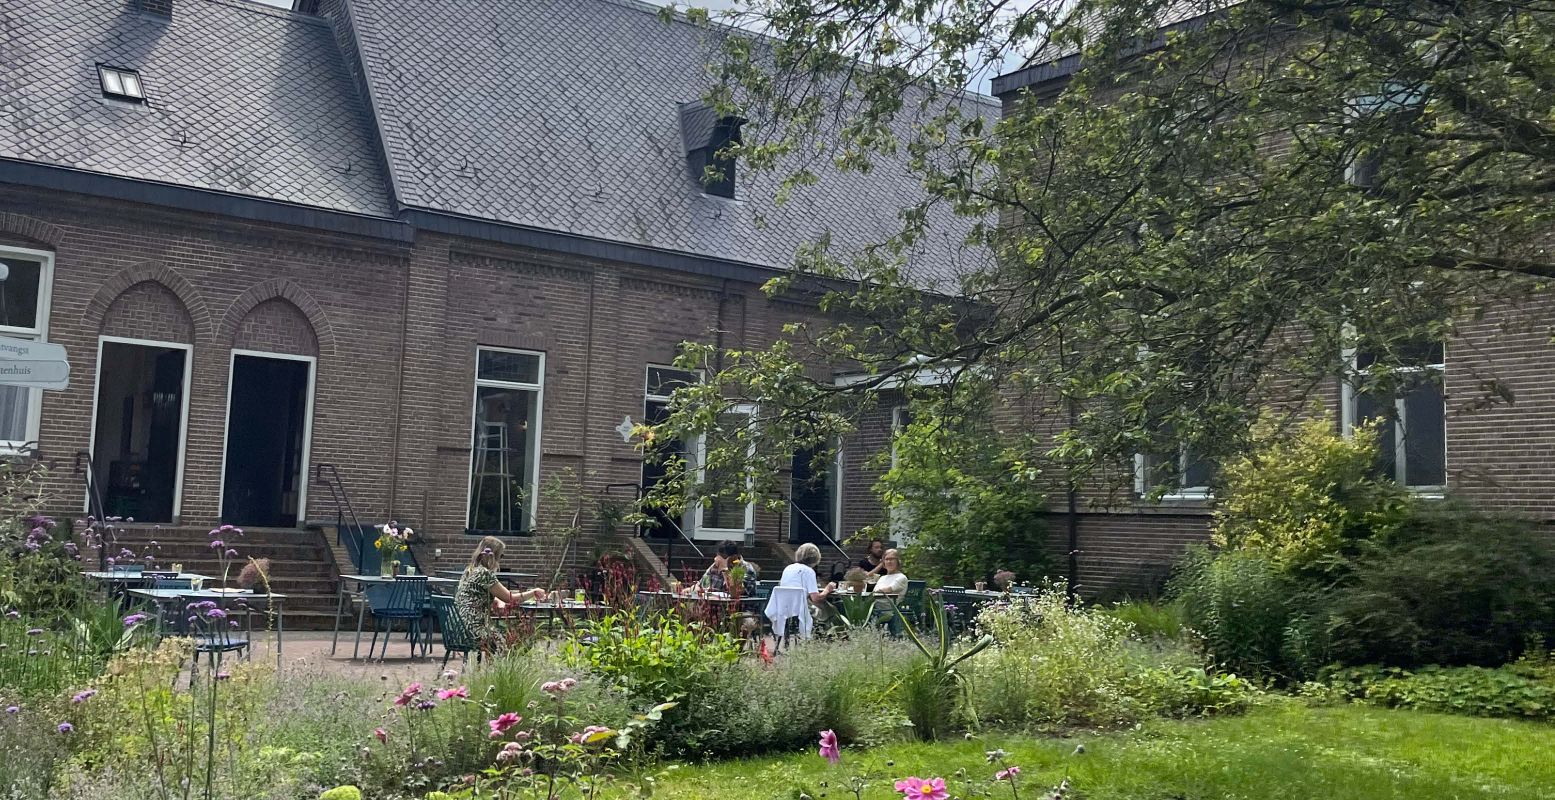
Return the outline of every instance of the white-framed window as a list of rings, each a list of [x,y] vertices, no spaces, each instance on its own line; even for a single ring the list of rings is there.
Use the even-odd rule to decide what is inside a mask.
[[[0,336],[35,341],[47,341],[50,300],[54,263],[53,253],[46,251],[0,246]],[[0,452],[14,452],[37,440],[40,426],[42,390],[0,385]]]
[[[643,419],[644,425],[656,425],[668,420],[673,392],[679,388],[700,383],[701,373],[666,365],[646,364],[645,369]],[[642,464],[642,488],[645,495],[668,476],[670,461],[688,455],[685,443],[678,439],[655,441],[646,448]],[[673,516],[661,508],[653,507],[644,510],[651,521],[647,526],[658,536],[681,536],[689,523],[686,519]]]
[[[1135,454],[1135,492],[1142,496],[1152,493],[1166,485],[1162,499],[1179,500],[1207,500],[1213,497],[1211,486],[1215,471],[1214,461],[1196,457],[1185,447],[1172,454]]]
[[[739,539],[755,532],[755,504],[753,496],[742,500],[741,495],[748,495],[752,488],[752,483],[745,470],[735,466],[714,470],[707,469],[707,433],[697,436],[693,460],[696,469],[695,478],[704,498],[693,504],[690,515],[693,539]],[[753,424],[757,408],[750,404],[734,404],[719,414],[719,433],[727,434],[732,442],[738,429]],[[752,438],[749,453],[754,455],[754,442]]]
[[[470,533],[511,534],[532,531],[537,507],[545,358],[543,353],[493,347],[477,346],[472,421],[472,447],[467,524]]]
[[[1384,361],[1377,354],[1363,349],[1353,349],[1346,353],[1346,360],[1351,366],[1353,378],[1343,383],[1342,420],[1346,436],[1359,423],[1377,420],[1379,449],[1377,472],[1414,491],[1429,493],[1442,491],[1446,484],[1446,401],[1443,389],[1445,370],[1445,346],[1439,342],[1420,342],[1407,346],[1410,366],[1389,369],[1397,390],[1383,397],[1367,388],[1372,369]]]
[[[888,513],[888,526],[893,540],[900,545],[911,544],[915,539],[915,530],[917,526],[917,515],[912,509],[901,504],[890,506]],[[898,405],[891,408],[891,427],[890,468],[895,471],[899,463],[897,438],[912,424],[913,420],[910,405]]]

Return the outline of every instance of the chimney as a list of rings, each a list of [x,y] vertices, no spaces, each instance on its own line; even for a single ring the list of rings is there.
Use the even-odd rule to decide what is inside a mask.
[[[173,0],[135,0],[137,6],[140,11],[147,13],[165,17],[171,17],[173,12]]]

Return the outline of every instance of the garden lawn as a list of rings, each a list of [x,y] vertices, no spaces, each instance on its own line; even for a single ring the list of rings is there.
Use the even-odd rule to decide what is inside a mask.
[[[1067,776],[1082,800],[1292,800],[1350,798],[1373,800],[1450,800],[1454,798],[1519,798],[1546,800],[1555,794],[1555,725],[1359,707],[1310,708],[1293,701],[1275,701],[1244,716],[1192,721],[1153,721],[1131,732],[1058,739],[1002,735],[932,744],[898,744],[867,751],[844,748],[842,765],[833,769],[815,753],[677,767],[658,778],[659,797],[716,797],[722,800],[789,798],[802,782],[812,797],[850,800],[847,778],[859,769],[873,776],[863,798],[896,798],[891,782],[905,775],[950,777],[960,768],[983,783],[996,770],[985,763],[984,751],[997,747],[1009,752],[1009,763],[1021,766],[1021,797],[1035,798]],[[1011,797],[1007,787],[998,787],[993,797]],[[952,781],[953,796],[966,794]]]

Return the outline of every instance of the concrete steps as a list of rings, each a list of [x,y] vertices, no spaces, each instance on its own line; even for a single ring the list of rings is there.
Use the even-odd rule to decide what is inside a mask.
[[[208,528],[184,526],[130,526],[118,530],[112,555],[122,549],[129,550],[141,559],[150,556],[158,567],[167,568],[180,563],[185,571],[206,575],[218,584],[223,580],[223,565],[217,550],[210,546],[214,537],[223,540],[222,552],[228,549],[238,552],[227,567],[225,578],[233,586],[250,558],[270,560],[269,578],[272,591],[286,595],[285,624],[288,629],[326,629],[333,626],[337,600],[339,566],[323,531],[316,529],[245,529],[241,535],[231,532],[212,537]],[[86,563],[95,564],[96,553],[88,553]]]

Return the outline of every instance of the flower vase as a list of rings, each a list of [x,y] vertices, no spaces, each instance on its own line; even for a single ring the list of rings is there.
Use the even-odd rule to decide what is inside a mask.
[[[389,577],[394,575],[396,562],[388,558],[380,555],[380,577]]]

